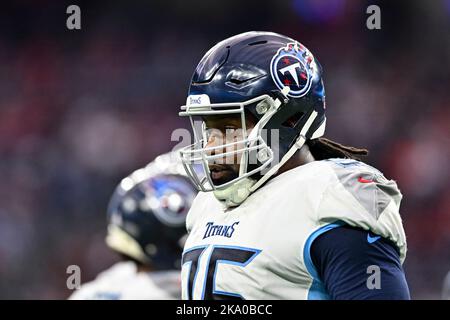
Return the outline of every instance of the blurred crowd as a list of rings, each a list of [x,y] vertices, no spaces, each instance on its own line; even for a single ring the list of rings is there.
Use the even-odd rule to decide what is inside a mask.
[[[79,2],[82,14],[82,30],[68,31],[65,25],[67,3],[19,1],[5,6],[0,16],[0,298],[65,299],[70,293],[66,286],[66,268],[74,263],[82,268],[82,281],[88,281],[117,258],[104,246],[106,207],[110,196],[121,178],[176,145],[178,141],[171,141],[171,133],[178,128],[189,128],[187,121],[177,116],[179,106],[184,103],[190,77],[199,59],[214,43],[234,34],[251,30],[269,30],[285,34],[299,40],[314,53],[323,66],[327,98],[328,125],[326,136],[341,143],[367,148],[371,151],[366,161],[397,181],[404,196],[401,208],[409,246],[405,269],[413,299],[438,298],[445,275],[450,269],[450,196],[449,150],[450,114],[450,0],[425,1],[371,2],[380,4],[382,18],[382,30],[367,30],[365,23],[367,2],[338,0],[322,1],[293,1],[241,2],[236,0],[217,3],[175,0],[143,2]]]

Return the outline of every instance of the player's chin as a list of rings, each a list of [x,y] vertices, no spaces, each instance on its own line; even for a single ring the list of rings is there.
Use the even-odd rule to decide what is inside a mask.
[[[231,168],[215,169],[211,170],[211,177],[212,181],[216,186],[224,184],[238,177],[238,176],[237,172],[230,167]]]

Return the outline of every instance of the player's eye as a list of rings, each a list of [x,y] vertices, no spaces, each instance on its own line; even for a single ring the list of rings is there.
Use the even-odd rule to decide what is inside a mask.
[[[205,127],[203,131],[204,133],[204,137],[206,141],[207,141],[214,138],[214,139],[218,138],[222,136],[222,134],[220,130],[215,128],[211,128]]]
[[[243,138],[243,134],[244,132],[242,128],[240,127],[232,126],[228,126],[226,127],[225,128],[225,133],[227,140],[227,141],[234,140],[239,140]]]

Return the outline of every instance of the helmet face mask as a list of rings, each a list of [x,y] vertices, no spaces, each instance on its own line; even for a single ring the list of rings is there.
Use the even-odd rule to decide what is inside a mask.
[[[180,116],[189,116],[194,133],[195,143],[181,150],[182,161],[188,174],[200,191],[214,191],[216,195],[236,185],[245,185],[246,190],[241,187],[233,191],[249,195],[267,181],[309,139],[317,138],[323,135],[325,127],[325,94],[321,74],[321,68],[308,49],[293,39],[272,32],[247,32],[222,41],[208,51],[198,65],[193,75],[186,104],[181,107]],[[208,139],[209,128],[203,124],[200,128],[194,120],[195,115],[205,118],[219,116],[240,117],[242,138],[233,140],[228,137],[219,143],[213,139]],[[210,169],[213,164],[230,159],[234,161],[233,165],[239,164],[239,172],[233,179],[214,184]],[[203,180],[198,177],[194,169],[195,164],[202,166]],[[254,128],[247,128],[246,119],[249,114],[255,121]]]
[[[189,116],[194,134],[195,143],[184,148],[180,152],[182,161],[188,174],[194,182],[199,190],[206,192],[226,188],[241,180],[249,177],[266,169],[274,159],[274,154],[264,138],[265,130],[264,126],[277,109],[277,102],[267,95],[263,95],[244,102],[225,104],[191,104],[190,101],[199,101],[193,96],[188,97],[187,104],[181,107],[185,111],[180,113],[181,116]],[[208,128],[203,120],[200,128],[195,123],[194,116],[211,117],[226,115],[240,118],[240,126],[239,133],[226,131],[224,138],[223,132],[219,132],[218,140],[225,142],[208,147]],[[212,181],[210,167],[213,164],[239,165],[239,172],[236,178],[218,185]],[[266,109],[260,111],[264,116],[250,129],[247,125],[248,121],[245,110],[249,105],[257,109]],[[203,170],[201,174],[204,179],[199,179],[199,172],[192,167],[200,164]]]

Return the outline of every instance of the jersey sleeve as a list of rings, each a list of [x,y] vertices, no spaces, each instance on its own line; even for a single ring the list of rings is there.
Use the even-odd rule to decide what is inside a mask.
[[[310,255],[313,264],[330,298],[340,300],[366,300],[370,299],[387,300],[410,300],[409,290],[396,246],[390,241],[358,228],[342,226],[330,230],[317,237],[312,244]]]
[[[359,161],[347,159],[331,159],[326,161],[330,172],[331,180],[323,194],[317,213],[317,219],[320,225],[324,225],[338,221],[342,221],[348,225],[370,231],[394,243],[400,254],[400,260],[403,264],[407,252],[406,239],[401,217],[399,212],[402,195],[395,181],[387,179],[380,171]]]

